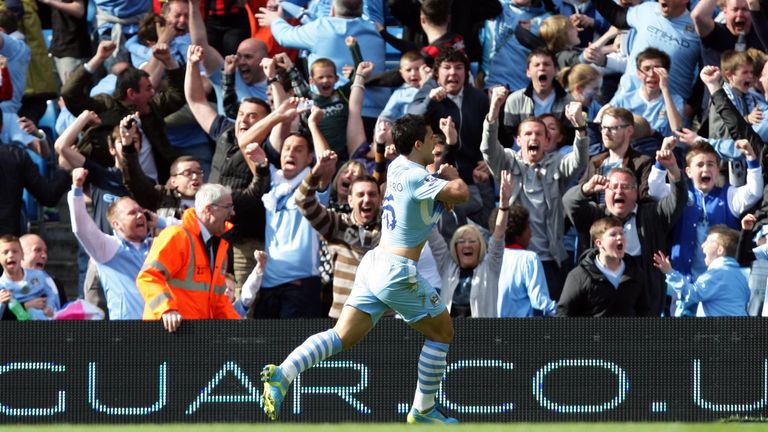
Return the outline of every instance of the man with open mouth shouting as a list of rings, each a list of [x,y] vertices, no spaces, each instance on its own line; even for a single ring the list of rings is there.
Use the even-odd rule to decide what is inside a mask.
[[[559,83],[555,78],[557,74],[557,64],[555,56],[548,50],[543,48],[536,48],[528,55],[526,74],[530,81],[527,86],[512,93],[507,100],[504,109],[504,127],[501,132],[500,140],[505,147],[512,147],[512,141],[517,135],[519,126],[527,117],[533,117],[548,113],[552,113],[561,122],[565,121],[564,111],[569,102],[574,100]]]
[[[668,251],[670,246],[668,238],[686,204],[686,181],[671,151],[663,150],[658,152],[656,157],[657,167],[652,168],[652,175],[669,178],[670,193],[658,201],[648,197],[639,200],[638,180],[633,170],[623,167],[613,168],[606,175],[596,174],[585,182],[570,189],[563,197],[563,204],[567,215],[581,236],[579,244],[589,248],[591,244],[589,235],[592,224],[599,219],[608,216],[616,217],[623,223],[624,233],[624,249],[626,254],[636,259],[644,273],[645,286],[649,315],[660,316],[664,308],[666,296],[666,287],[663,274],[653,266],[652,255],[656,250]],[[599,204],[593,200],[594,194],[605,192],[605,204]]]
[[[715,23],[713,11],[719,2],[715,0],[701,0],[691,12],[691,18],[693,19],[696,31],[701,38],[702,50],[702,57],[705,65],[719,65],[721,55],[728,50],[744,51],[748,48],[763,49],[756,32],[751,31],[752,21],[751,9],[760,14],[759,1],[735,0],[726,0],[722,11],[725,19],[725,23]]]
[[[484,122],[481,149],[485,160],[496,179],[503,169],[511,172],[514,178],[511,204],[520,204],[529,210],[532,233],[529,249],[539,254],[546,276],[551,298],[557,300],[564,284],[560,265],[568,257],[563,244],[564,215],[561,199],[571,179],[585,168],[588,161],[586,123],[580,102],[571,102],[565,109],[565,114],[577,132],[574,141],[574,151],[566,156],[555,152],[545,154],[543,147],[547,140],[547,128],[543,122],[535,118],[527,118],[519,125],[517,141],[520,146],[519,153],[503,148],[497,138],[499,114],[507,95],[505,87],[495,87],[492,91],[490,108]]]

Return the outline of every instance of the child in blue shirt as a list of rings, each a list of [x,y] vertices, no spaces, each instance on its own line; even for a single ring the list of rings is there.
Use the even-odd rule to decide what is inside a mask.
[[[408,51],[401,56],[399,72],[405,83],[394,91],[381,113],[379,117],[391,122],[407,114],[407,107],[412,102],[422,83],[421,67],[425,64],[423,57],[416,51]]]
[[[681,273],[672,269],[671,259],[661,251],[654,253],[654,266],[666,274],[667,289],[669,293],[675,292],[681,300],[673,315],[681,316],[684,309],[690,305],[699,304],[696,316],[702,317],[723,316],[746,316],[750,292],[746,278],[735,258],[736,254],[739,235],[737,231],[724,225],[715,225],[709,229],[707,237],[701,248],[704,254],[707,270],[692,283]]]
[[[4,272],[0,278],[0,292],[8,291],[13,298],[23,305],[33,320],[46,320],[51,318],[56,311],[60,308],[58,292],[52,279],[44,271],[32,269],[22,269],[23,252],[19,239],[11,235],[5,235],[0,238],[0,264]]]
[[[684,125],[682,115],[684,104],[683,98],[672,92],[669,85],[669,73],[671,66],[671,59],[668,54],[654,47],[650,47],[638,54],[636,61],[636,72],[637,78],[641,84],[638,88],[617,91],[613,99],[609,102],[610,106],[625,108],[644,117],[656,132],[664,136],[670,136],[673,132],[681,129]]]

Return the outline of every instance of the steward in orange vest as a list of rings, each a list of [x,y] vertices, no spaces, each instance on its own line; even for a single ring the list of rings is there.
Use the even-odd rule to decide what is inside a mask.
[[[182,225],[168,227],[156,238],[136,281],[137,285],[145,300],[143,319],[148,320],[162,319],[167,330],[174,331],[183,319],[240,319],[225,292],[226,287],[225,278],[229,242],[219,236],[233,227],[226,220],[232,212],[231,196],[228,194],[219,200],[230,199],[227,205],[213,203],[206,205],[202,219],[197,216],[194,208],[187,209],[183,214]],[[204,242],[201,225],[211,234],[209,242],[218,242],[218,248],[208,248]],[[170,329],[164,314],[179,315],[177,324]],[[214,265],[209,264],[215,249]],[[211,186],[222,187],[219,185],[204,185],[202,189]]]

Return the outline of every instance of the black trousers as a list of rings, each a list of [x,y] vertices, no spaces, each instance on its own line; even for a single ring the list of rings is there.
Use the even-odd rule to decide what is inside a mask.
[[[554,260],[549,260],[547,261],[542,261],[542,264],[549,291],[550,298],[556,302],[558,301],[562,292],[567,272],[563,265]]]
[[[321,297],[321,281],[319,277],[310,277],[266,289],[262,288],[259,292],[256,301],[252,307],[253,318],[258,319],[281,318],[308,318],[323,317]]]

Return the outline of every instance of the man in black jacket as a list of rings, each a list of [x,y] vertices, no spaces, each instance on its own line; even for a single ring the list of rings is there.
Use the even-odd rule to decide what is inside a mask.
[[[166,46],[156,45],[153,49],[153,54],[166,68],[168,75],[168,90],[156,93],[147,73],[133,68],[128,68],[118,74],[115,95],[98,95],[92,98],[89,94],[93,74],[116,49],[115,43],[106,40],[99,45],[97,52],[91,60],[74,71],[68,82],[64,84],[61,91],[67,107],[75,116],[86,110],[94,111],[102,121],[98,123],[90,124],[77,144],[78,148],[84,156],[106,167],[114,166],[114,159],[107,146],[107,138],[115,127],[128,115],[138,113],[143,138],[142,149],[142,164],[144,171],[163,185],[168,179],[170,163],[177,157],[167,137],[164,118],[182,108],[185,102],[183,92],[185,71],[171,55]]]
[[[607,176],[595,175],[587,182],[570,189],[563,197],[563,204],[566,214],[580,234],[580,245],[590,245],[589,233],[592,225],[595,221],[607,216],[617,217],[623,224],[625,232],[625,253],[636,258],[643,270],[646,284],[648,304],[651,315],[658,316],[662,313],[665,304],[666,288],[664,276],[652,266],[652,255],[656,250],[669,251],[668,235],[681,215],[687,201],[687,183],[676,163],[673,155],[668,151],[660,151],[657,155],[657,163],[667,169],[667,175],[672,186],[671,193],[658,202],[650,198],[638,200],[637,181],[632,171],[625,168],[617,168],[609,172]],[[599,191],[605,191],[605,204],[598,204],[590,197]]]
[[[408,108],[408,114],[424,115],[431,120],[432,131],[440,130],[439,120],[450,116],[458,133],[458,147],[456,158],[459,174],[464,182],[470,185],[474,184],[473,171],[477,165],[483,158],[480,148],[483,129],[483,119],[489,108],[488,96],[482,91],[472,87],[468,81],[469,73],[469,62],[466,56],[458,50],[446,49],[439,54],[435,61],[434,78],[427,81],[418,92]]]
[[[69,187],[69,177],[67,172],[59,169],[54,172],[50,180],[40,174],[34,163],[25,150],[14,145],[0,144],[0,235],[11,234],[17,236],[22,234],[21,223],[22,193],[25,188],[42,204],[46,206],[56,206],[59,200]]]

